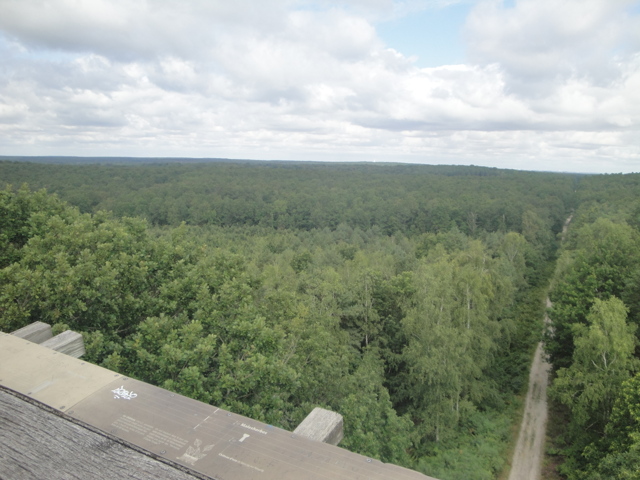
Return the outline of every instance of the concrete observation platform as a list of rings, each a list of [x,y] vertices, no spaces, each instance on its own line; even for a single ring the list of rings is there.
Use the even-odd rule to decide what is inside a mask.
[[[2,478],[21,479],[33,478],[64,479],[70,478],[203,479],[247,480],[326,479],[366,479],[435,480],[420,473],[353,453],[336,446],[307,438],[302,430],[291,432],[265,424],[121,375],[17,336],[0,333],[0,470]],[[323,433],[325,441],[334,434]]]

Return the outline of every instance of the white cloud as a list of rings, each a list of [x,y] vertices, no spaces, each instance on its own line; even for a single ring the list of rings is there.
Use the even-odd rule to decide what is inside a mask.
[[[637,18],[625,9],[631,2],[604,0],[519,0],[510,8],[497,1],[480,2],[468,19],[467,32],[473,64],[420,69],[400,53],[387,48],[376,34],[373,21],[379,16],[444,5],[438,1],[322,2],[285,0],[243,1],[57,0],[0,1],[0,53],[4,59],[0,79],[0,149],[15,154],[85,154],[231,156],[247,158],[370,159],[458,162],[541,169],[598,170],[617,157],[625,169],[640,170],[640,31]]]
[[[483,64],[497,63],[526,89],[533,85],[543,88],[551,80],[573,76],[586,77],[593,81],[609,83],[618,75],[617,59],[622,55],[631,53],[630,33],[640,26],[637,19],[631,19],[626,8],[635,3],[633,0],[518,0],[512,8],[505,7],[501,1],[483,1],[474,9],[467,21],[467,32],[470,56],[473,61]]]

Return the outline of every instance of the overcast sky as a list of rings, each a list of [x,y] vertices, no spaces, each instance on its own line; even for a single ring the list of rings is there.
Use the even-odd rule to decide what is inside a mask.
[[[0,155],[174,156],[341,161],[390,161],[445,164],[473,164],[519,169],[609,173],[640,171],[640,1],[622,0],[296,0],[0,0]]]

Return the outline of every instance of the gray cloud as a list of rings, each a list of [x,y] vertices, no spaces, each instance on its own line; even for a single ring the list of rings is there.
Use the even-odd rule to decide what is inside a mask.
[[[640,30],[637,17],[627,11],[631,2],[603,0],[520,0],[511,9],[495,1],[477,3],[468,20],[466,31],[472,64],[420,69],[400,53],[387,48],[377,36],[373,21],[383,15],[398,15],[435,5],[428,1],[322,2],[277,0],[249,1],[42,0],[17,2],[0,0],[0,50],[4,63],[0,76],[0,149],[15,154],[86,154],[232,156],[247,158],[372,159],[410,161],[444,161],[542,169],[595,170],[614,167],[608,162],[619,161],[622,168],[640,170]]]
[[[637,18],[632,19],[628,13],[628,7],[636,3],[632,0],[518,0],[512,8],[506,8],[500,1],[486,1],[479,4],[468,18],[466,29],[470,59],[480,64],[498,63],[509,75],[515,91],[533,94],[539,88],[545,95],[554,84],[567,78],[587,78],[595,84],[604,86],[616,81],[620,74],[620,64],[638,52],[638,44],[632,39],[640,26]]]

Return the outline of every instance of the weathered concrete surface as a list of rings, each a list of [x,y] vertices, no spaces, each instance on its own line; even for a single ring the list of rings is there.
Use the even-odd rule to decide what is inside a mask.
[[[38,344],[50,339],[53,337],[51,325],[38,321],[30,324],[20,329],[13,332],[12,335],[29,341]]]
[[[294,433],[308,438],[312,440],[328,443],[332,445],[338,445],[343,437],[343,417],[339,414],[322,408],[316,407],[298,426],[294,431]]]
[[[70,330],[66,330],[52,338],[41,343],[40,345],[75,358],[79,358],[85,354],[84,344],[82,335],[76,332]]]
[[[66,411],[69,407],[90,395],[100,388],[123,376],[114,372],[63,354],[9,334],[0,333],[0,384],[11,389],[59,410]]]

